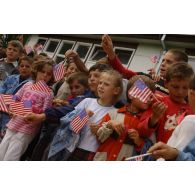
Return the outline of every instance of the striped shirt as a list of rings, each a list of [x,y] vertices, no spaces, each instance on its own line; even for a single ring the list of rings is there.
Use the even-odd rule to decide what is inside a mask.
[[[44,112],[44,110],[52,105],[53,94],[39,91],[35,91],[31,89],[32,85],[33,85],[33,81],[30,81],[24,85],[16,94],[16,95],[20,101],[30,100],[32,103],[32,111],[37,114],[40,113]],[[40,124],[36,122],[30,123],[26,123],[23,118],[24,117],[18,116],[13,116],[13,117],[9,122],[7,125],[8,128],[14,131],[16,131],[28,134],[36,134],[40,127]]]

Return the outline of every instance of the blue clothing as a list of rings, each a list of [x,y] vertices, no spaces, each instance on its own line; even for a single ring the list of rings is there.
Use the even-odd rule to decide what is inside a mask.
[[[19,77],[21,76],[17,74],[13,75],[11,75],[7,77],[0,87],[0,94],[14,94],[26,83],[32,79],[30,78],[26,78],[28,79],[23,80]],[[9,121],[10,120],[10,116],[6,113],[0,112],[0,131],[4,131],[4,130],[6,127],[6,125]]]
[[[50,108],[46,109],[44,113],[45,113],[46,117],[47,120],[54,119],[59,121],[61,117],[65,116],[68,113],[74,110],[74,107],[80,102],[84,99],[87,98],[96,98],[96,96],[90,91],[88,91],[84,96],[76,97],[74,102],[74,100],[72,100],[73,104],[66,106],[62,106],[55,108]]]
[[[0,94],[14,94],[26,83],[31,80],[30,78],[24,79],[26,80],[21,80],[20,75],[16,74],[15,75],[11,75],[7,77],[0,87]]]
[[[184,149],[183,151],[179,151],[179,153],[176,159],[176,161],[195,161],[195,137]]]
[[[19,74],[19,72],[17,68],[17,64],[18,66],[17,62],[9,63],[6,62],[6,59],[1,59],[0,62],[0,85],[4,82],[7,77],[7,76],[15,74]]]
[[[48,158],[50,160],[67,160],[68,158],[75,149],[79,144],[80,139],[81,140],[83,133],[82,128],[80,132],[80,133],[77,134],[72,130],[71,121],[83,111],[84,110],[77,109],[79,110],[75,110],[69,113],[61,119],[61,123],[60,127],[57,131],[56,135],[55,135],[50,147]],[[63,152],[63,153],[60,152],[64,151]]]

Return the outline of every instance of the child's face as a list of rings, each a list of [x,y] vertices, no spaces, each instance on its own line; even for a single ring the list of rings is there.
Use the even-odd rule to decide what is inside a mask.
[[[106,101],[111,100],[113,100],[114,96],[118,95],[119,91],[119,87],[116,87],[115,84],[116,81],[115,80],[113,77],[106,73],[102,73],[102,75],[101,75],[97,89],[98,94],[99,98]],[[112,104],[112,101],[111,102]]]
[[[163,78],[165,78],[167,69],[173,64],[177,62],[177,61],[173,53],[169,52],[167,52],[164,57],[160,67],[160,76]]]
[[[70,85],[71,96],[72,95],[74,97],[81,95],[83,95],[86,89],[82,84],[78,83],[78,80],[74,80]]]
[[[9,44],[6,50],[6,53],[8,62],[13,62],[17,60],[20,56],[21,54],[19,48],[13,46]]]
[[[147,101],[149,102],[145,103],[139,100],[141,99],[137,98],[132,98],[131,101],[131,105],[138,111],[143,110],[141,111],[147,110],[150,106],[152,102],[152,98],[151,101]]]
[[[22,60],[18,68],[20,73],[21,77],[26,78],[30,77],[31,73],[31,65],[28,61],[24,60]]]
[[[97,89],[100,78],[101,73],[97,68],[95,71],[91,71],[89,74],[88,83],[90,90],[95,93],[97,92]]]
[[[46,64],[42,70],[42,71],[37,72],[36,82],[43,80],[44,81],[47,83],[51,80],[53,72],[52,66],[47,64]]]
[[[67,77],[71,74],[75,72],[79,72],[78,71],[77,67],[75,63],[70,63],[70,64],[66,70],[66,77]]]
[[[190,80],[191,79],[183,79],[181,80],[177,78],[175,78],[171,79],[168,83],[167,81],[166,86],[169,91],[169,95],[172,100],[178,103],[184,103],[185,101],[186,96],[187,98],[188,92],[188,88]]]

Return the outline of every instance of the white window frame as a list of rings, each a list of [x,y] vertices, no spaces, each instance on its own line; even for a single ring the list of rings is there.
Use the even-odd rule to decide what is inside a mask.
[[[36,44],[37,42],[38,44],[38,40],[41,39],[46,40],[45,44],[43,46],[42,52],[43,51],[49,39],[49,38],[42,37],[38,37]]]
[[[85,64],[86,64],[86,66],[88,69],[96,63],[96,61],[92,60],[91,59],[93,53],[96,47],[101,47],[101,45],[99,44],[94,44],[93,43],[92,48],[88,57]]]
[[[43,52],[47,54],[49,57],[54,58],[56,51],[57,51],[61,41],[62,40],[58,39],[49,38],[43,50]],[[51,41],[55,41],[59,43],[58,44],[54,52],[50,52],[46,51],[46,49],[49,45]]]
[[[188,61],[190,65],[191,65],[194,71],[195,73],[195,65],[194,64],[195,64],[195,60],[195,56],[190,56],[192,55],[188,56]],[[190,62],[191,61],[193,61],[194,63],[192,65]]]
[[[76,42],[74,49],[75,52],[77,52],[77,50],[80,45],[85,46],[89,46],[89,49],[84,59],[82,57],[81,59],[85,62],[87,60],[93,46],[93,44],[92,43],[82,42]]]
[[[63,57],[61,58],[65,59],[65,55],[60,54],[58,53],[61,49],[62,48],[64,43],[69,43],[74,44],[71,46],[73,47],[69,49],[73,49],[76,43],[75,41],[65,40],[61,40],[61,42],[56,52],[55,53],[54,57],[53,58],[55,61],[57,57]]]
[[[132,51],[132,53],[130,59],[129,59],[127,64],[123,64],[124,67],[129,68],[130,66],[130,64],[133,58],[135,51],[135,49],[131,48],[120,47],[116,46],[115,48],[114,46],[114,51],[116,51],[116,49],[128,51]]]

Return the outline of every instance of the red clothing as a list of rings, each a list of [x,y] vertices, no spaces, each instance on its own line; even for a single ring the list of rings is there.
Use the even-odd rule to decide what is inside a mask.
[[[129,79],[133,76],[137,75],[138,74],[128,69],[123,66],[120,60],[116,55],[115,58],[112,60],[109,59],[109,61],[113,68],[122,74],[124,78]]]
[[[128,138],[127,131],[123,131],[125,132],[120,135],[121,136],[115,137],[111,135],[105,142],[100,145],[97,151],[98,152],[107,153],[107,155],[106,160],[110,161],[119,160],[123,160],[123,156],[121,159],[118,159],[118,156],[121,151],[122,147],[126,140],[128,141]],[[138,123],[139,125],[139,120],[140,116],[138,114],[137,116],[133,115],[128,112],[127,111],[126,107],[122,107],[124,108],[120,108],[117,112],[118,113],[124,114],[124,121],[125,129],[130,129],[132,128],[137,129]],[[109,114],[108,114],[103,118],[103,122],[107,122],[111,120],[111,118]],[[141,144],[143,146],[144,144],[145,143]],[[117,121],[117,117],[116,115],[116,119]],[[142,148],[141,146],[138,148]],[[134,144],[133,146],[130,147],[134,147]],[[113,118],[112,120],[114,120]]]
[[[140,124],[138,126],[140,136],[146,137],[150,137],[153,132],[156,131],[157,141],[161,141],[165,143],[167,143],[168,140],[172,134],[175,128],[181,121],[181,117],[184,117],[184,112],[187,116],[187,114],[192,114],[192,110],[189,104],[186,103],[180,104],[172,101],[169,96],[165,96],[167,97],[162,97],[162,99],[161,101],[165,103],[168,107],[166,111],[159,121],[155,128],[153,128],[149,129],[148,124],[151,114],[152,116],[152,111],[151,109],[145,112],[142,116],[140,120]]]

